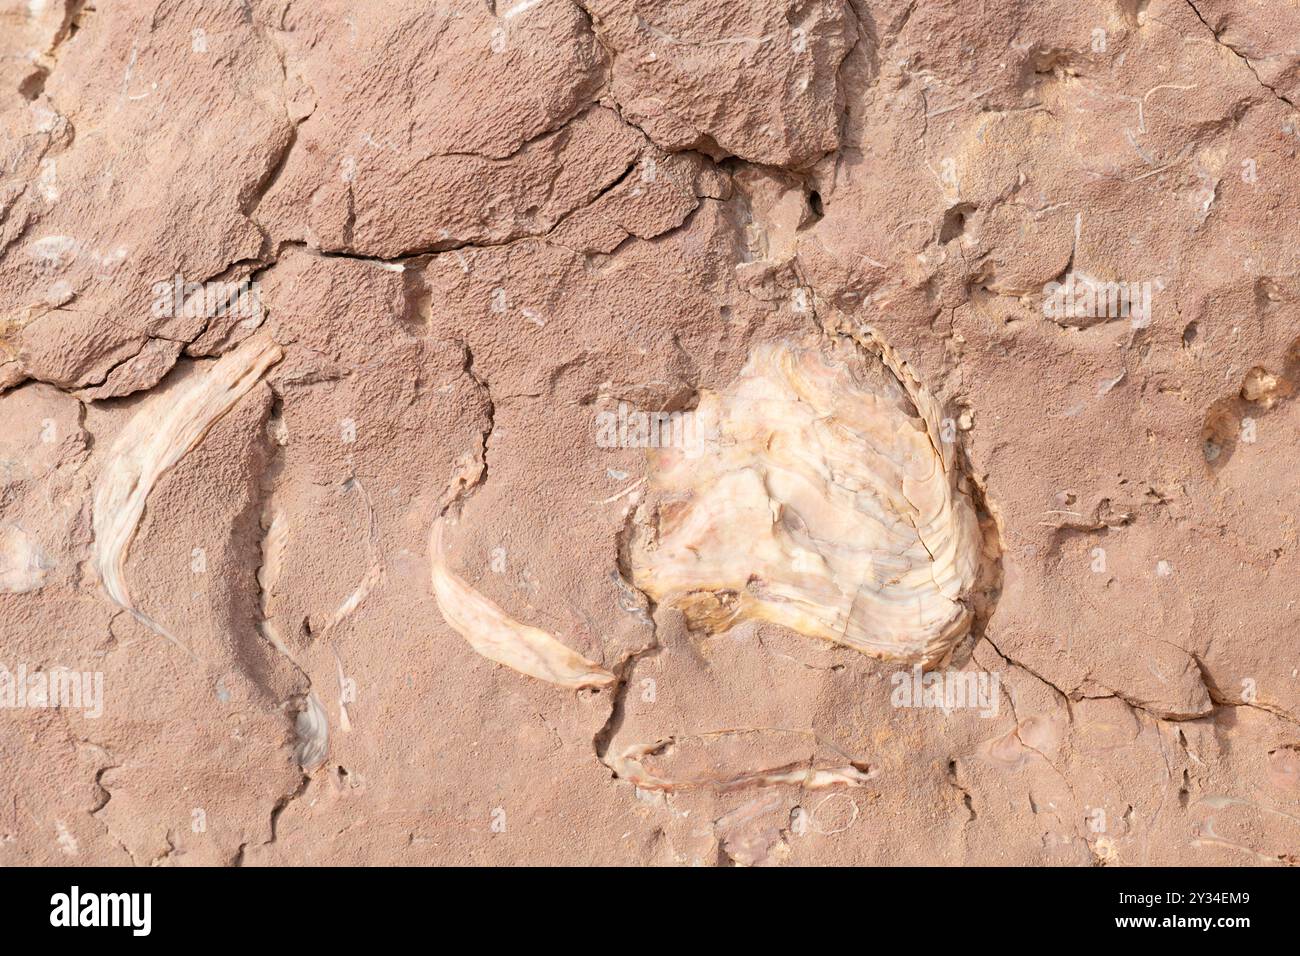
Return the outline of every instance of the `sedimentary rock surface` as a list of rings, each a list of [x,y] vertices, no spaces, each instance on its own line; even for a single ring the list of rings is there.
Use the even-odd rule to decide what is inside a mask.
[[[1300,861],[1300,482],[1300,14],[1290,5],[1190,0],[959,3],[894,0],[245,0],[0,0],[0,767],[0,864],[260,865],[381,863],[1287,865]]]

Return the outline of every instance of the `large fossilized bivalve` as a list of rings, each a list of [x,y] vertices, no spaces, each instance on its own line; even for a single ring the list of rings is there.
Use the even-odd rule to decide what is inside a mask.
[[[638,525],[629,546],[634,584],[661,604],[680,608],[695,628],[718,633],[743,620],[771,622],[888,660],[938,662],[970,628],[971,613],[965,600],[975,584],[981,555],[981,530],[939,405],[900,358],[875,334],[863,331],[859,341],[845,337],[758,346],[737,379],[722,392],[702,392],[685,440],[651,452],[652,484],[658,494],[657,518]]]

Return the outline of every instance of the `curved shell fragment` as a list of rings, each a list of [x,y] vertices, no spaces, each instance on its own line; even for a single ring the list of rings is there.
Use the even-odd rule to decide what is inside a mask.
[[[515,620],[489,599],[475,590],[448,568],[443,551],[443,518],[434,520],[430,536],[431,581],[433,592],[441,613],[448,626],[464,637],[479,655],[529,676],[567,688],[604,687],[616,682],[613,674],[569,648],[547,632]]]
[[[160,477],[201,441],[213,424],[228,412],[282,356],[281,348],[263,334],[249,339],[211,365],[207,371],[169,394],[150,395],[115,440],[95,488],[93,504],[94,545],[91,559],[108,597],[146,626],[183,648],[172,632],[134,607],[123,566],[150,493]]]

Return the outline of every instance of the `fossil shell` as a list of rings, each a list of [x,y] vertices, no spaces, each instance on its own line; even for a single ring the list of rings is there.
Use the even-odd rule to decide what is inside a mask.
[[[756,347],[738,378],[724,392],[702,391],[687,445],[652,452],[653,488],[661,495],[656,526],[637,528],[629,548],[634,584],[660,603],[681,609],[695,628],[717,633],[743,620],[771,622],[887,660],[938,662],[969,629],[971,613],[962,600],[974,585],[982,549],[976,509],[958,483],[955,448],[941,439],[941,409],[897,355],[868,329],[859,341],[843,337]]]
[[[252,337],[170,394],[151,394],[116,438],[96,485],[93,502],[94,541],[92,559],[107,596],[143,624],[194,656],[165,626],[149,617],[134,606],[125,575],[125,561],[150,493],[161,477],[201,441],[211,427],[257,384],[268,369],[282,358],[281,348],[263,334]]]
[[[329,754],[329,724],[324,708],[315,694],[311,692],[306,697],[302,710],[298,713],[295,723],[296,737],[295,756],[301,768],[305,771],[314,770],[324,763]]]
[[[0,593],[25,593],[38,590],[43,586],[50,570],[54,567],[53,561],[48,557],[35,540],[16,524],[7,523],[0,526]]]
[[[448,626],[464,637],[479,655],[529,676],[568,688],[605,687],[617,680],[613,674],[569,648],[547,632],[515,620],[489,599],[475,590],[447,567],[443,541],[443,518],[434,520],[430,535],[431,586],[440,611]]]
[[[866,785],[874,774],[845,760],[842,755],[821,753],[812,743],[809,734],[788,730],[754,729],[729,729],[697,734],[674,735],[649,743],[633,744],[610,756],[609,765],[619,779],[628,781],[641,790],[675,793],[703,789],[723,792],[788,784],[808,789]],[[757,753],[767,750],[766,758],[758,757],[759,768],[752,767]]]

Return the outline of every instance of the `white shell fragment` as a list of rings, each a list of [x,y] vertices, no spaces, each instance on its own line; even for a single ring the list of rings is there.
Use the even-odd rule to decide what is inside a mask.
[[[43,587],[49,572],[55,565],[33,537],[16,524],[6,523],[0,526],[0,593],[21,594],[38,590]]]
[[[881,658],[928,663],[939,661],[968,630],[972,616],[963,600],[975,583],[982,548],[976,509],[958,483],[955,448],[941,439],[941,408],[894,353],[868,329],[861,343],[845,338],[764,345],[754,351],[737,379],[724,392],[702,391],[698,401],[695,446],[652,451],[652,483],[661,496],[656,523],[638,528],[630,549],[634,584],[661,604],[680,608],[694,628],[717,633],[745,620],[771,622]]]
[[[447,567],[443,545],[443,518],[433,521],[430,539],[431,585],[440,611],[448,626],[464,637],[479,655],[529,676],[567,688],[604,687],[616,682],[613,674],[569,648],[545,631],[519,622],[508,615],[493,602],[475,590]]]
[[[270,597],[274,591],[283,567],[285,549],[288,543],[289,523],[283,511],[275,510],[270,516],[270,522],[262,539],[262,563],[257,572],[257,578],[261,600],[261,618],[259,630],[272,646],[297,666],[292,655],[279,633],[278,629],[269,616]]]
[[[674,735],[649,743],[633,744],[609,756],[609,765],[619,779],[627,781],[641,790],[674,793],[701,789],[723,792],[788,784],[811,790],[839,787],[859,787],[867,784],[874,774],[848,762],[839,754],[819,754],[809,749],[807,735],[792,731],[724,730],[701,734]],[[744,755],[744,745],[770,737],[775,739],[775,749],[769,740],[765,748],[773,750],[756,770],[752,765],[756,754]]]
[[[281,348],[263,334],[249,339],[178,389],[166,394],[150,394],[114,442],[95,488],[93,507],[94,544],[91,558],[108,597],[146,626],[182,647],[172,633],[134,607],[124,572],[125,561],[149,495],[159,478],[200,442],[212,425],[232,408],[282,356]]]
[[[295,749],[295,757],[303,771],[310,772],[324,763],[328,756],[329,748],[329,725],[325,710],[314,692],[309,692],[306,697],[302,709],[298,714],[295,721],[296,742]]]

